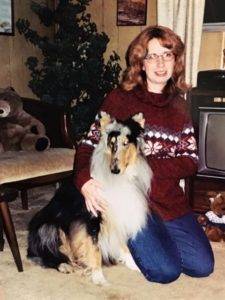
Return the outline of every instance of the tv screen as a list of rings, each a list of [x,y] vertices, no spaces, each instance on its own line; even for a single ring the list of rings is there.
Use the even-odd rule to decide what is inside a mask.
[[[200,108],[199,129],[199,172],[205,174],[210,174],[214,175],[216,174],[221,175],[225,175],[225,109],[220,108],[220,111],[209,107],[207,108]]]

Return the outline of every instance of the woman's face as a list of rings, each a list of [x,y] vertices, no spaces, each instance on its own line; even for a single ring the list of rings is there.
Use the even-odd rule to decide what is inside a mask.
[[[175,59],[174,55],[171,50],[162,46],[157,38],[152,38],[148,43],[147,49],[147,53],[146,57],[143,62],[143,69],[146,73],[147,85],[148,90],[157,93],[161,93],[167,82],[172,76],[174,68],[175,63]]]

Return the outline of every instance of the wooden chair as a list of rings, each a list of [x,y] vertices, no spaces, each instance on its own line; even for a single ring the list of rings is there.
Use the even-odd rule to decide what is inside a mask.
[[[28,203],[27,190],[34,187],[58,182],[65,180],[73,174],[73,164],[75,152],[75,146],[72,141],[70,133],[70,129],[69,114],[61,108],[36,100],[23,98],[24,110],[44,123],[46,130],[46,135],[50,138],[51,148],[42,152],[34,151],[10,151],[0,154],[0,242],[0,250],[2,251],[4,247],[3,231],[4,231],[12,252],[18,271],[22,271],[23,269],[17,241],[14,227],[9,209],[8,202],[14,200],[15,196],[15,191],[20,191],[23,209],[28,209]]]

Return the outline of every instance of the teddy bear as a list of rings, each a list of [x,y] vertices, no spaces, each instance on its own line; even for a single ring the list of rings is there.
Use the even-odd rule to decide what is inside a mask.
[[[44,125],[40,121],[23,110],[23,103],[20,97],[13,88],[10,87],[3,89],[0,88],[0,153],[6,151],[33,150],[42,151],[50,147],[50,143],[49,139],[46,135]]]
[[[225,193],[221,192],[212,197],[209,198],[210,202],[211,202],[210,207],[211,210],[205,213],[204,215],[202,214],[198,216],[198,221],[201,225],[205,227],[205,232],[209,240],[216,242],[225,241]]]

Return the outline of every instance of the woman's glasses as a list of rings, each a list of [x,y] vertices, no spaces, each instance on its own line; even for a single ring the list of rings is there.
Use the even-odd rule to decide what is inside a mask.
[[[155,62],[159,60],[160,58],[164,60],[162,61],[172,61],[174,59],[174,55],[173,52],[169,51],[164,52],[163,54],[159,55],[155,53],[147,54],[144,59],[150,62]]]

